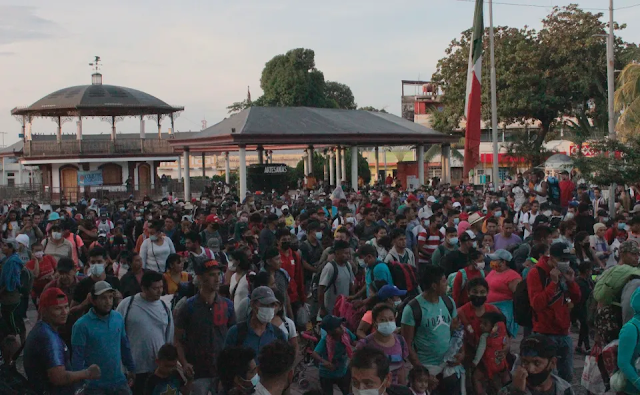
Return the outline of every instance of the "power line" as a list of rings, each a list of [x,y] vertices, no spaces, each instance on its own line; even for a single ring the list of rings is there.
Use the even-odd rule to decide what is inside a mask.
[[[614,11],[616,10],[620,10],[632,8],[640,6],[640,3],[637,4],[616,8],[615,7]]]
[[[494,1],[493,4],[505,5],[512,6],[529,7],[540,8],[554,8],[550,5],[532,4],[520,3],[498,2]],[[608,11],[608,8],[601,8],[579,7],[584,10],[603,11]],[[633,5],[615,8],[614,11],[619,10],[632,8],[640,6],[640,3]],[[461,2],[468,2],[475,3],[475,0],[455,0]]]

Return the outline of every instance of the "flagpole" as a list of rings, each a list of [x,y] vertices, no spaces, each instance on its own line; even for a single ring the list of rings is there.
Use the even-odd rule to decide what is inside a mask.
[[[496,77],[494,47],[494,32],[493,17],[492,0],[487,1],[489,5],[490,37],[490,68],[491,78],[490,82],[491,86],[491,112],[492,130],[493,152],[493,178],[494,190],[498,190],[498,185],[499,179],[498,174],[498,147],[497,116]]]

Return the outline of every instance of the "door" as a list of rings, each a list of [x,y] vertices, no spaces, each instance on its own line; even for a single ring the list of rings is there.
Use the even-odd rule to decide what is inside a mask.
[[[138,168],[138,187],[141,196],[149,194],[151,190],[151,170],[150,166],[146,163],[141,163]]]
[[[61,186],[61,190],[62,196],[66,197],[69,202],[78,202],[78,180],[77,169],[73,167],[67,167],[60,170]]]

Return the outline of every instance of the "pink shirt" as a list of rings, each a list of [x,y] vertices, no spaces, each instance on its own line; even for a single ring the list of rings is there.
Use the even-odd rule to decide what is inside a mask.
[[[77,266],[78,264],[79,259],[78,256],[78,248],[83,248],[84,244],[81,237],[72,233],[70,233],[65,239],[69,241],[72,245],[72,259]]]
[[[486,276],[486,280],[489,285],[489,293],[487,299],[487,303],[493,303],[513,299],[513,293],[509,287],[509,283],[515,280],[522,280],[521,276],[515,271],[511,269],[507,269],[506,271],[500,273],[494,270],[493,270]]]

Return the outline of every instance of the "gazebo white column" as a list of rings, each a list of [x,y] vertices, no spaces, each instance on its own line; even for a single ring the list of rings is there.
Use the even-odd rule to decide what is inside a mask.
[[[82,139],[82,117],[80,116],[78,117],[77,126],[76,139],[79,141],[83,140]]]
[[[158,138],[158,139],[162,139],[162,135],[161,137],[162,132],[161,123],[162,117],[159,113],[157,116]]]
[[[341,174],[342,170],[341,159],[341,151],[340,146],[336,147],[336,184],[334,185],[341,185],[342,180],[342,176]]]
[[[143,141],[145,138],[145,125],[144,116],[141,115],[140,118],[140,137]]]
[[[375,148],[375,174],[376,172],[375,178],[375,182],[378,183],[379,183],[380,179],[379,166],[379,148],[377,145]]]
[[[308,148],[308,167],[309,173],[313,174],[313,165],[314,149],[312,145],[309,145]]]
[[[309,169],[308,154],[306,150],[305,150],[302,158],[303,162],[303,172],[304,172],[303,176],[306,177],[309,173]]]
[[[57,142],[60,143],[61,143],[62,137],[62,120],[60,116],[58,116],[57,119],[58,126],[57,131]]]
[[[346,174],[346,150],[343,146],[342,148],[341,157],[341,180],[345,183],[347,179]]]
[[[26,126],[25,134],[25,138],[27,141],[31,141],[32,139],[32,123],[30,119],[29,117],[29,119]]]
[[[230,183],[230,162],[229,151],[225,152],[225,183],[228,184]]]
[[[451,152],[451,148],[450,144],[443,144],[441,149],[442,155],[442,183],[451,183],[450,160]]]
[[[328,154],[324,154],[326,155],[323,157],[323,176],[324,181],[328,182],[329,181],[328,168],[328,158],[329,158]]]
[[[424,185],[425,181],[424,160],[424,147],[421,143],[416,146],[416,153],[418,170],[418,174],[419,186],[420,186]]]
[[[245,200],[247,189],[247,182],[246,175],[247,177],[246,160],[246,147],[242,144],[239,148],[239,186],[240,192],[239,190],[240,195],[239,195],[241,202]]]
[[[182,178],[182,157],[179,156],[178,159],[177,163],[178,171],[178,181],[180,182]]]
[[[351,181],[352,187],[354,191],[358,191],[358,149],[357,145],[353,145],[351,149]],[[343,159],[344,161],[344,156]]]
[[[190,165],[189,167],[190,159],[189,147],[184,147],[184,153],[183,153],[185,165],[184,188],[184,197],[185,201],[191,201],[190,176]]]
[[[111,136],[111,140],[114,141],[116,140],[116,120],[115,116],[112,116],[112,127]]]
[[[332,149],[329,149],[328,156],[329,154],[329,184],[331,185],[335,185],[335,157],[334,153]]]

